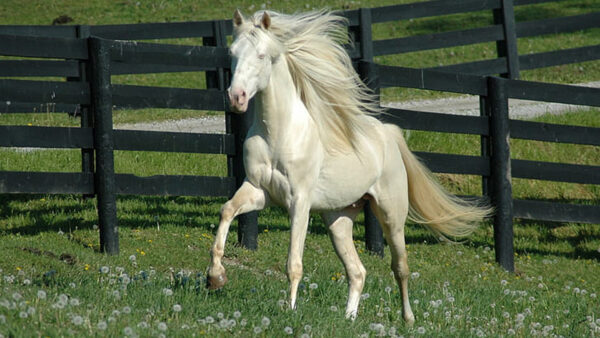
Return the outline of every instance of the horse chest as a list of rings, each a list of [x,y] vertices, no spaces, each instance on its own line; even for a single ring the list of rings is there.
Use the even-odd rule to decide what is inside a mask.
[[[311,177],[313,176],[312,164],[304,160],[295,153],[279,148],[271,146],[263,137],[255,136],[251,136],[246,141],[244,147],[244,155],[246,174],[248,179],[253,185],[265,189],[274,203],[287,207],[289,207],[293,199],[294,193],[306,186],[310,185]]]

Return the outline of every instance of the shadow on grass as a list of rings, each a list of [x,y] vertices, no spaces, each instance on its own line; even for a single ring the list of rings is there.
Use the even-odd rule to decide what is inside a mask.
[[[6,225],[1,231],[8,234],[35,235],[46,232],[68,232],[78,229],[93,229],[98,222],[95,200],[72,196],[18,195],[2,195],[0,199],[0,222],[4,221]],[[158,226],[182,226],[204,229],[208,232],[214,232],[220,215],[220,208],[227,198],[132,196],[118,196],[119,227],[134,229],[154,228]],[[526,221],[522,220],[515,225],[515,251],[520,254],[535,254],[600,260],[600,251],[589,242],[600,241],[600,226],[588,224],[574,224]],[[265,231],[289,231],[289,218],[286,210],[278,207],[271,207],[259,213],[259,234]],[[406,244],[437,244],[438,242],[425,228],[418,225],[408,224],[406,234]],[[466,240],[473,245],[494,247],[493,233],[488,222],[486,236],[476,235]],[[319,215],[313,212],[309,228],[310,234],[327,235],[327,230]],[[360,217],[354,228],[355,239],[364,241],[364,223]],[[23,215],[14,226],[8,223],[12,217]],[[567,201],[596,205],[598,201]],[[235,220],[230,230],[232,233],[238,231]],[[552,200],[552,202],[566,202],[563,200]]]

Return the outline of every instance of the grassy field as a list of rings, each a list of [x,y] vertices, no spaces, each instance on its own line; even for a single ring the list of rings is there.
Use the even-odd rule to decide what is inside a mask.
[[[596,225],[519,223],[515,228],[516,274],[506,273],[494,263],[493,232],[491,224],[485,224],[463,245],[441,245],[420,226],[408,225],[411,302],[418,321],[414,328],[405,327],[399,313],[400,299],[389,269],[390,254],[387,247],[384,260],[365,252],[364,231],[360,217],[355,228],[355,243],[369,273],[358,318],[354,323],[343,319],[347,288],[343,268],[331,247],[320,217],[313,214],[305,253],[305,275],[298,309],[292,312],[286,308],[286,289],[285,265],[289,235],[286,214],[281,209],[271,208],[261,212],[259,220],[259,251],[249,251],[236,246],[235,225],[229,238],[225,262],[230,282],[223,291],[209,292],[204,289],[205,272],[222,198],[152,197],[122,196],[118,199],[121,255],[109,257],[99,254],[97,216],[94,201],[73,196],[3,196],[0,200],[0,250],[4,259],[0,263],[0,334],[7,336],[79,336],[83,335],[168,336],[214,335],[219,336],[279,336],[287,334],[318,337],[367,335],[482,336],[517,335],[593,336],[600,333],[600,310],[597,306],[600,281],[594,277],[600,273],[600,229]],[[132,152],[116,152],[117,172],[131,172],[139,175],[176,174],[225,175],[226,169],[223,156]],[[19,151],[12,149],[1,149],[0,170],[76,171],[80,168],[79,151],[51,150]],[[600,163],[600,152],[592,147],[512,140],[514,157],[538,160],[591,164]],[[600,192],[597,186],[523,180],[514,182],[514,195],[519,198],[576,199],[583,203],[597,204]],[[413,131],[407,135],[411,149],[475,155],[478,149],[477,137],[448,135]],[[477,194],[481,190],[479,178],[459,175],[440,175],[443,184],[454,193]],[[546,117],[537,120],[600,127],[596,110]]]
[[[287,310],[285,266],[289,237],[287,213],[274,207],[259,213],[259,249],[252,252],[236,245],[236,225],[231,228],[224,264],[230,281],[223,291],[209,292],[204,288],[206,268],[222,198],[119,196],[120,256],[100,255],[95,200],[76,196],[0,195],[0,337],[61,336],[290,336],[305,337],[356,336],[544,336],[591,337],[600,335],[600,278],[600,229],[597,225],[518,222],[514,229],[516,274],[505,273],[494,261],[492,224],[485,223],[462,245],[439,244],[424,228],[409,223],[407,233],[411,279],[409,285],[416,323],[413,328],[405,327],[400,314],[400,297],[389,268],[390,256],[387,246],[383,260],[365,251],[363,220],[359,217],[354,230],[355,243],[369,274],[356,322],[343,319],[347,290],[345,273],[330,244],[320,217],[312,214],[306,246],[303,282],[297,311]],[[102,24],[227,19],[236,7],[250,13],[263,7],[288,12],[319,8],[346,9],[412,2],[408,1],[211,1],[207,0],[145,1],[3,0],[0,4],[0,24],[49,24],[61,14],[74,18],[72,24]],[[115,152],[116,172],[146,176],[159,174],[226,175],[226,159],[221,155]],[[0,148],[0,170],[76,172],[81,168],[80,150],[20,150]],[[511,139],[512,158],[581,164],[600,165],[600,148]],[[380,39],[483,26],[492,21],[491,14],[483,12],[373,26],[374,36]],[[514,179],[514,197],[599,204],[600,186]],[[377,58],[377,62],[414,67],[434,66],[495,57],[493,43]],[[479,153],[479,136],[410,131],[406,136],[412,150],[475,155]],[[600,79],[600,61],[522,72],[523,79],[574,84]],[[521,54],[593,44],[600,42],[600,28],[577,33],[518,40]],[[593,0],[570,0],[554,4],[526,6],[516,9],[519,21],[600,11],[600,2]],[[112,77],[115,83],[204,88],[203,72]],[[0,114],[0,125],[79,126],[79,119],[44,111],[36,114]],[[215,112],[147,109],[114,112],[116,124],[192,117]],[[543,117],[535,120],[554,123],[600,127],[599,109]],[[480,177],[460,175],[438,175],[443,184],[456,194],[481,194]],[[448,94],[412,90],[383,91],[383,100],[429,99]],[[195,38],[170,43],[200,43]]]

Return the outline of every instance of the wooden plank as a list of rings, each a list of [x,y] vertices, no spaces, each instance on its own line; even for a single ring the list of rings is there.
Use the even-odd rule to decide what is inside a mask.
[[[9,147],[27,147],[50,148],[93,148],[93,128],[51,127],[23,126],[0,126],[0,146]]]
[[[519,60],[522,70],[542,68],[547,67],[588,61],[592,61],[600,59],[600,44],[596,45],[554,51],[528,54],[519,56]]]
[[[90,92],[88,83],[80,82],[66,82],[44,81],[12,80],[0,79],[0,101],[21,102],[30,102],[37,103],[41,102],[48,103],[62,103],[89,104],[90,100]]]
[[[494,59],[484,60],[469,62],[457,64],[433,67],[427,69],[438,71],[456,73],[463,73],[475,75],[495,75],[507,72],[508,69],[506,57],[502,57]]]
[[[140,43],[133,41],[110,41],[111,45],[111,60],[124,63],[141,64],[160,64],[196,67],[200,65],[211,68],[224,67],[229,67],[231,63],[227,48],[220,47],[198,46],[189,46],[162,44]]]
[[[75,104],[64,104],[46,103],[24,102],[4,101],[0,101],[0,113],[8,114],[13,113],[68,113],[69,115],[76,116],[80,114],[81,105]]]
[[[451,0],[438,0],[436,1],[429,1],[412,3],[401,5],[396,5],[373,8],[372,18],[374,23],[403,20],[426,17],[437,16],[478,11],[500,8],[500,0],[463,0],[459,1]]]
[[[502,5],[501,8],[493,11],[494,23],[498,24],[502,24],[504,35],[502,39],[496,42],[498,57],[506,57],[507,61],[507,72],[500,75],[506,78],[517,79],[520,75],[519,58],[517,46],[517,38],[515,26],[515,18],[513,0],[501,0]]]
[[[516,23],[516,33],[519,38],[550,34],[554,34],[572,32],[592,28],[600,27],[600,12],[595,12],[572,16],[552,18],[522,22]]]
[[[136,74],[168,73],[181,72],[193,72],[214,71],[216,68],[205,65],[189,66],[170,65],[162,64],[135,64],[127,63],[113,62],[111,65],[111,75]]]
[[[484,77],[466,74],[449,73],[431,70],[389,66],[377,65],[378,71],[380,78],[380,84],[382,88],[389,87],[404,87],[453,92],[466,94],[479,95],[487,95],[487,85]]]
[[[79,76],[79,63],[76,61],[60,61],[16,60],[0,60],[0,76],[5,77],[26,77],[30,76],[41,77],[74,77]]]
[[[393,39],[379,40],[373,42],[373,52],[375,56],[404,53],[426,50],[453,47],[499,40],[504,37],[501,25],[492,26],[472,29],[430,34],[426,34]]]
[[[44,172],[26,172],[0,171],[0,193],[37,194],[94,194],[94,180],[92,173],[66,173]]]
[[[130,174],[116,174],[117,190],[117,194],[136,195],[182,196],[211,196],[215,197],[230,196],[235,192],[235,178],[231,177],[190,176],[178,175],[159,175],[147,177],[141,177]]]
[[[572,1],[570,0],[515,0],[514,2],[515,6],[529,5],[542,4],[550,2],[557,2]]]
[[[236,154],[233,134],[210,134],[190,133],[168,132],[149,131],[127,130],[114,130],[115,142],[115,150],[146,151],[175,152],[218,154],[225,154],[232,155]]]
[[[511,138],[534,140],[548,142],[566,143],[590,145],[600,146],[600,128],[586,127],[545,123],[528,121],[514,120],[510,120]]]
[[[478,135],[489,135],[489,122],[487,116],[466,116],[427,112],[388,108],[384,113],[378,116],[379,120],[386,123],[392,123],[397,125],[404,129],[422,130],[429,131],[453,133],[473,134]]]
[[[535,82],[515,80],[510,80],[508,87],[508,94],[510,98],[538,101],[563,103],[568,104],[583,105],[600,107],[600,88],[594,88],[570,85],[555,84]]]
[[[174,38],[185,38],[209,36],[213,34],[212,27],[212,21],[194,21],[190,22],[160,23],[117,24],[119,25],[101,25],[91,26],[91,35],[108,39],[127,40],[169,39]]]
[[[514,216],[517,218],[535,220],[558,222],[568,222],[583,223],[600,224],[600,206],[596,205],[581,205],[561,203],[554,203],[541,201],[527,200],[521,200],[513,199],[514,209]]]
[[[0,55],[29,57],[52,58],[60,58],[85,60],[88,58],[87,41],[82,39],[68,38],[58,38],[36,37],[12,35],[0,35]]]
[[[413,152],[431,171],[439,173],[464,174],[471,175],[478,175],[489,176],[490,172],[489,159],[484,157],[462,155],[448,154],[425,152]]]
[[[113,93],[113,104],[120,107],[139,108],[147,108],[151,107],[158,108],[172,108],[223,111],[225,109],[226,93],[216,90],[206,90],[175,88],[161,87],[153,87],[126,85],[112,85]]]
[[[600,184],[600,166],[581,165],[571,164],[533,161],[512,159],[512,176],[516,178],[522,178],[553,181],[586,184]]]
[[[64,26],[56,25],[51,26],[49,25],[0,25],[0,35],[15,35],[44,37],[67,38],[72,38],[76,37],[77,26],[69,25]]]

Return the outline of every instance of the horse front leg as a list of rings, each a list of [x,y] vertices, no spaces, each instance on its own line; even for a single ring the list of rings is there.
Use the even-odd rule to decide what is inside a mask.
[[[263,209],[269,200],[264,190],[257,188],[246,180],[238,190],[237,190],[232,199],[225,203],[221,209],[220,222],[211,251],[211,260],[208,271],[207,286],[210,289],[218,289],[223,287],[227,281],[225,270],[221,261],[224,254],[224,249],[230,225],[234,218],[238,215],[249,212]]]
[[[302,277],[303,271],[303,265],[302,261],[304,246],[306,238],[310,208],[308,201],[309,200],[299,199],[294,202],[289,210],[291,222],[291,230],[290,245],[288,254],[287,269],[288,278],[290,285],[290,305],[291,309],[295,309],[296,304],[298,287]]]

